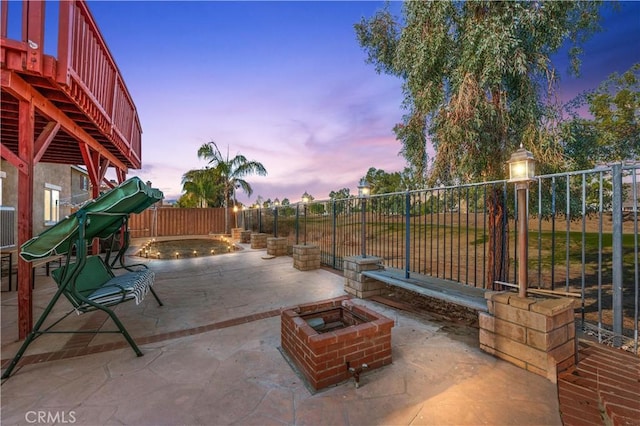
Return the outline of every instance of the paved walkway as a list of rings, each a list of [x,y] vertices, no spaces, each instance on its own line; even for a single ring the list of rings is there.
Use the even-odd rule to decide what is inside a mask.
[[[1,387],[1,425],[33,424],[33,415],[57,416],[57,422],[87,425],[119,424],[138,425],[228,425],[307,425],[476,425],[480,424],[561,425],[556,386],[547,380],[479,351],[476,330],[427,319],[370,301],[355,300],[395,320],[392,332],[393,364],[363,374],[358,390],[352,381],[315,393],[310,392],[280,354],[280,308],[344,295],[342,276],[323,270],[302,272],[293,268],[291,257],[263,258],[266,252],[247,249],[233,254],[187,260],[148,261],[156,276],[155,289],[166,305],[160,308],[150,296],[139,307],[132,303],[117,306],[118,315],[146,355],[137,358],[119,335],[47,335],[40,338],[28,349],[25,361]],[[2,297],[2,366],[17,352],[16,293],[3,292]],[[34,311],[37,316],[53,293],[53,283],[40,270],[36,285]],[[100,312],[67,318],[67,328],[112,327]]]

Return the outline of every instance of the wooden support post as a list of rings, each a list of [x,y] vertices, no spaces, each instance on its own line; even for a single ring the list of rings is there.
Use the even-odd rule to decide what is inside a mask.
[[[23,27],[23,40],[27,42],[27,58],[26,69],[37,74],[41,74],[43,69],[43,62],[45,15],[45,2],[41,1],[25,1],[22,6],[27,8],[26,14],[27,18]]]
[[[19,105],[19,147],[18,151],[23,167],[19,167],[18,180],[18,245],[20,246],[33,237],[33,185],[34,163],[34,134],[35,110],[32,102],[20,100]],[[32,291],[33,277],[30,264],[19,257],[18,264],[17,286],[18,290],[18,331],[20,340],[26,338],[33,326]]]

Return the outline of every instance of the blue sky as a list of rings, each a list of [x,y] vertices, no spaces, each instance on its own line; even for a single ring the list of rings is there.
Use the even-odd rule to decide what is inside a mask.
[[[197,158],[197,148],[212,139],[232,156],[240,153],[265,165],[269,176],[247,178],[255,191],[251,197],[238,193],[238,200],[250,204],[258,196],[298,201],[305,190],[318,199],[327,199],[330,191],[348,187],[354,194],[359,180],[371,166],[390,172],[402,170],[406,162],[397,154],[401,148],[391,129],[402,118],[401,80],[377,74],[372,66],[364,63],[365,55],[357,42],[353,25],[382,7],[384,3],[363,1],[247,2],[88,1],[89,7],[121,71],[138,110],[143,129],[143,169],[130,172],[164,191],[166,198],[177,198],[181,191],[181,177],[187,170],[205,167],[207,163]],[[556,56],[561,73],[561,97],[567,100],[584,89],[594,87],[613,71],[623,72],[640,59],[640,2],[621,2],[622,13],[606,12],[605,31],[599,33],[585,46],[581,79],[566,76],[564,55]],[[400,3],[393,3],[393,7],[400,11]]]

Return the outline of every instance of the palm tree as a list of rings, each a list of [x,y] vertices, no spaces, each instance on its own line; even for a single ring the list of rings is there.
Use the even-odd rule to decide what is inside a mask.
[[[219,177],[224,198],[225,216],[225,232],[229,234],[229,213],[228,209],[229,199],[232,195],[235,201],[235,193],[236,189],[242,189],[249,197],[253,191],[250,184],[243,178],[251,174],[256,174],[264,176],[268,173],[265,168],[261,163],[254,161],[249,161],[245,156],[238,154],[232,158],[229,158],[228,148],[226,156],[223,155],[215,142],[211,141],[202,145],[198,151],[198,157],[208,160],[209,164]]]
[[[196,206],[202,208],[215,206],[216,202],[214,194],[219,193],[221,186],[217,178],[215,169],[207,168],[202,169],[196,169],[187,171],[182,178],[183,191],[192,199],[195,200]]]

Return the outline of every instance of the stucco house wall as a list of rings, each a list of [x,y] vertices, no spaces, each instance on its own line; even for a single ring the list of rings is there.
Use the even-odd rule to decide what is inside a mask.
[[[33,220],[33,236],[37,235],[54,224],[44,220],[44,195],[46,187],[59,190],[59,220],[71,213],[75,204],[80,204],[90,197],[90,189],[80,191],[82,176],[87,176],[85,171],[79,167],[60,164],[44,163],[39,163],[35,166],[34,175]],[[2,160],[0,166],[4,176],[0,181],[2,188],[2,195],[1,206],[15,207],[17,214],[18,200],[18,170],[7,161]],[[78,189],[74,188],[72,181],[76,182]],[[17,242],[17,222],[15,226],[16,240]],[[74,203],[77,199],[79,203]]]

